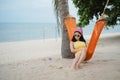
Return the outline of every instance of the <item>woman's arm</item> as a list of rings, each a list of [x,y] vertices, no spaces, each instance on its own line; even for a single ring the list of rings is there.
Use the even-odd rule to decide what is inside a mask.
[[[74,49],[74,46],[72,40],[70,43],[70,49],[72,53],[76,53],[77,51],[78,50]]]

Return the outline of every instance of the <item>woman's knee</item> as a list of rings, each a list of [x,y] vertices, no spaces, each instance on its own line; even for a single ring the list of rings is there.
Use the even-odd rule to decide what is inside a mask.
[[[86,48],[84,48],[83,47],[82,52],[86,53]]]

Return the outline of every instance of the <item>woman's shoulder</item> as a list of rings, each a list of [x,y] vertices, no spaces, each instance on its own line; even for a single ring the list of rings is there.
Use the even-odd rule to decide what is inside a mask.
[[[73,45],[75,43],[72,41],[70,41],[70,45]]]
[[[71,41],[70,40],[70,44],[73,44],[75,42]]]
[[[78,43],[86,43],[82,41],[74,41],[76,42],[70,41],[71,44]]]

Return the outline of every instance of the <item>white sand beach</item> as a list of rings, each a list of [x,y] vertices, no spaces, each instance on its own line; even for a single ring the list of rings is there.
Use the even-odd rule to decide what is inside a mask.
[[[61,56],[61,39],[54,39],[38,40],[11,42],[1,42],[0,45],[0,80],[120,80],[120,37],[120,33],[115,33],[111,34],[101,35],[100,39],[97,45],[94,55],[90,61],[87,62],[89,63],[82,63],[80,69],[76,70],[71,70],[71,66],[73,59],[63,59]],[[87,39],[87,42],[89,42],[89,39]],[[87,38],[87,36],[84,37]]]

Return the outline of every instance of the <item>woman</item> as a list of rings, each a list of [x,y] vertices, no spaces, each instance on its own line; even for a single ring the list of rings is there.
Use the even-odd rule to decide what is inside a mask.
[[[86,47],[86,42],[83,36],[83,32],[81,28],[77,28],[74,32],[74,33],[71,43],[70,41],[70,46],[71,52],[75,54],[75,58],[72,64],[72,68],[74,69],[78,69],[81,62],[84,61],[84,60],[86,56],[86,49],[87,45]]]

